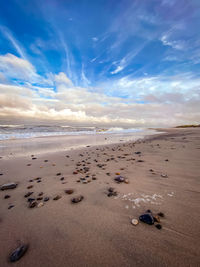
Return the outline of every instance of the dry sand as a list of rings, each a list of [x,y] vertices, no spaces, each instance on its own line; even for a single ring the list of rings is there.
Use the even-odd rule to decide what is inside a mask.
[[[77,150],[34,155],[38,159],[32,160],[31,156],[1,157],[0,162],[0,184],[11,182],[17,182],[19,186],[15,189],[0,192],[0,266],[38,267],[43,266],[53,267],[74,266],[200,266],[199,256],[200,252],[200,212],[199,208],[200,198],[200,170],[199,166],[200,150],[200,129],[168,129],[165,134],[157,135],[136,143],[132,142],[84,148]],[[132,218],[137,218],[149,208],[153,213],[163,212],[166,216],[161,219],[162,230],[158,230],[154,225],[151,226],[141,222],[137,226],[133,226],[130,222]],[[25,255],[17,263],[8,263],[8,254],[18,246],[19,242],[29,243],[30,247]],[[29,208],[27,200],[24,196],[29,191],[33,191],[33,197],[37,197],[38,193],[42,192],[51,199],[41,207]],[[117,171],[129,180],[129,184],[122,183],[118,184],[114,181]],[[78,194],[84,195],[84,200],[74,205],[69,200]],[[118,193],[118,197],[107,197],[107,189],[112,186]],[[90,183],[84,184],[76,181],[89,174]],[[73,174],[73,172],[84,168],[89,166],[89,172]],[[67,195],[63,190],[72,188],[76,191],[71,195]],[[38,177],[42,178],[40,183],[28,181]],[[57,193],[63,197],[56,201],[52,199]],[[97,180],[91,180],[92,174],[96,175]],[[11,195],[9,199],[3,199],[6,194]],[[15,206],[11,209],[7,209],[10,204]],[[26,187],[30,185],[34,185],[30,190]],[[98,167],[97,163],[106,165]],[[138,150],[142,154],[135,154]],[[59,179],[64,176],[64,180]]]

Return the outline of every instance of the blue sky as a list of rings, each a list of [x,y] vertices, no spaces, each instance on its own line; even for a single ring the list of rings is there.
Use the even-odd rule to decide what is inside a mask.
[[[83,0],[71,1],[57,0],[37,1],[14,0],[12,1],[1,1],[0,20],[0,119],[5,120],[42,120],[89,125],[111,125],[144,126],[175,125],[181,123],[199,123],[200,73],[200,0],[123,0],[119,1],[109,0]]]

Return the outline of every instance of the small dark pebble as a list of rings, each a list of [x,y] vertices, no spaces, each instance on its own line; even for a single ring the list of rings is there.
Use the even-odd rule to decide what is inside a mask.
[[[80,196],[75,197],[71,199],[72,204],[73,203],[77,203],[81,202],[84,198],[81,194]]]
[[[33,188],[33,185],[30,185],[26,188],[29,189]]]
[[[109,192],[114,192],[116,190],[112,187],[111,187],[109,188],[108,189]]]
[[[165,217],[164,213],[160,212],[156,215],[159,215],[161,217]]]
[[[4,199],[6,199],[10,198],[10,195],[6,195],[5,194]]]
[[[108,188],[108,191],[107,196],[109,197],[113,196],[117,196],[117,193],[113,187],[109,187],[111,188]]]
[[[154,224],[154,220],[152,215],[149,213],[148,213],[141,215],[139,218],[139,220],[147,224],[152,225]]]
[[[29,208],[35,208],[33,207],[37,206],[37,202],[35,201],[31,201],[29,204]]]
[[[12,205],[9,205],[8,209],[10,209],[14,207],[14,205],[10,204]]]
[[[40,183],[41,181],[42,180],[37,180],[37,183]]]
[[[125,181],[124,177],[120,176],[116,176],[114,179],[117,183],[121,183]]]
[[[74,190],[72,189],[69,189],[65,190],[65,192],[66,194],[70,194],[74,193]]]
[[[26,198],[33,194],[33,192],[29,192],[25,194],[24,197]]]
[[[31,164],[27,164],[27,166],[31,166]]]
[[[136,154],[141,154],[141,152],[139,151],[137,152],[134,153]]]
[[[55,174],[58,176],[59,176],[62,174],[60,173]]]
[[[113,196],[117,196],[117,192],[115,191],[113,192],[108,192],[107,196],[109,197]]]
[[[31,159],[34,160],[38,158],[34,157]]]
[[[41,192],[37,195],[40,196],[44,195],[43,194],[43,192]]]
[[[44,160],[44,162],[48,162],[48,160]]]
[[[4,175],[2,174],[4,173],[0,173],[0,176]]]
[[[2,191],[10,189],[15,189],[17,186],[17,184],[12,182],[13,183],[4,184],[1,186],[0,187],[0,188]]]
[[[28,198],[28,200],[26,201],[31,202],[35,200],[35,198],[34,198]]]
[[[37,199],[38,201],[43,199],[43,197],[38,197]]]
[[[149,209],[145,211],[147,212],[145,213],[151,213],[153,212]]]
[[[62,197],[60,195],[56,195],[53,199],[54,200],[58,200]]]
[[[44,202],[47,202],[49,199],[49,197],[45,197],[44,200]]]
[[[156,224],[155,227],[160,230],[161,228],[162,230],[162,225],[160,224]]]
[[[60,180],[63,181],[64,179],[64,177],[61,177]]]
[[[28,244],[24,244],[20,246],[12,252],[10,256],[9,255],[9,260],[12,262],[18,261],[26,252],[29,246]]]

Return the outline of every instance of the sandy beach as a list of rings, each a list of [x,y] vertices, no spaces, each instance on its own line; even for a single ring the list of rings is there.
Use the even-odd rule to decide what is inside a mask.
[[[200,266],[200,224],[199,204],[200,200],[200,170],[199,166],[200,152],[200,128],[176,129],[164,129],[165,133],[154,135],[139,141],[124,142],[116,144],[107,144],[95,146],[84,147],[67,151],[59,151],[44,153],[39,153],[40,150],[24,155],[0,155],[0,185],[12,182],[17,183],[17,187],[9,190],[0,191],[0,227],[0,266],[38,267],[42,266],[55,267],[71,266],[75,267],[84,266],[132,266]],[[165,215],[159,217],[160,222],[149,225],[140,221],[136,226],[130,223],[132,219],[139,219],[148,209],[156,216],[160,211]],[[30,245],[27,251],[20,260],[14,263],[9,262],[9,254],[20,245],[25,243]],[[37,206],[29,208],[28,198],[24,196],[29,192],[33,192],[29,197],[34,198]],[[72,203],[71,199],[80,195],[84,197],[79,203]],[[119,176],[124,178],[125,182],[117,183],[114,179]],[[114,188],[115,196],[108,196],[110,187]],[[64,141],[61,137],[60,145],[65,146]],[[72,189],[70,194],[65,193],[67,189]],[[156,228],[157,223],[161,225],[162,229]],[[48,201],[43,200],[48,197]]]

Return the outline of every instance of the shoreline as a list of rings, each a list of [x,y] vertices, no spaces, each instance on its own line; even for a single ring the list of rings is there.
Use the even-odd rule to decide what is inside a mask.
[[[41,154],[54,153],[60,151],[66,151],[75,150],[89,146],[94,147],[94,146],[115,144],[128,142],[135,141],[142,138],[156,134],[157,130],[153,130],[145,129],[146,130],[133,133],[116,133],[112,134],[110,133],[106,134],[76,135],[47,136],[19,139],[8,139],[0,141],[0,156],[22,156],[36,153]]]
[[[7,260],[9,253],[15,249],[19,242],[30,244],[26,254],[14,265],[22,267],[48,266],[53,267],[59,266],[63,267],[67,265],[71,267],[98,266],[126,266],[130,267],[143,266],[199,266],[200,241],[198,236],[200,216],[198,212],[200,198],[199,189],[200,129],[165,129],[165,133],[147,136],[141,140],[114,144],[100,145],[65,151],[43,154],[36,153],[33,160],[29,152],[29,156],[4,158],[0,158],[1,185],[10,182],[18,183],[17,188],[6,191],[0,191],[1,204],[0,209],[0,222],[2,230],[0,234],[0,266],[6,267],[10,265]],[[154,214],[164,212],[164,218],[160,217],[161,230],[141,222],[134,227],[131,223],[131,219],[137,219],[149,208]],[[29,191],[33,192],[32,197],[36,198],[40,192],[44,193],[41,200],[36,201],[44,204],[39,207],[29,208],[27,200],[24,196]],[[126,178],[128,183],[115,183],[116,172]],[[80,203],[72,204],[71,198],[81,194],[84,198]],[[107,196],[109,187],[116,189],[117,195],[109,197]],[[73,189],[74,193],[70,195],[65,193],[65,189]],[[49,197],[49,202],[44,202],[43,197]],[[56,200],[52,199],[58,195],[62,198]],[[4,199],[6,194],[10,195],[9,199]],[[8,209],[9,205],[14,205],[12,209]],[[29,185],[34,186],[28,190]]]

